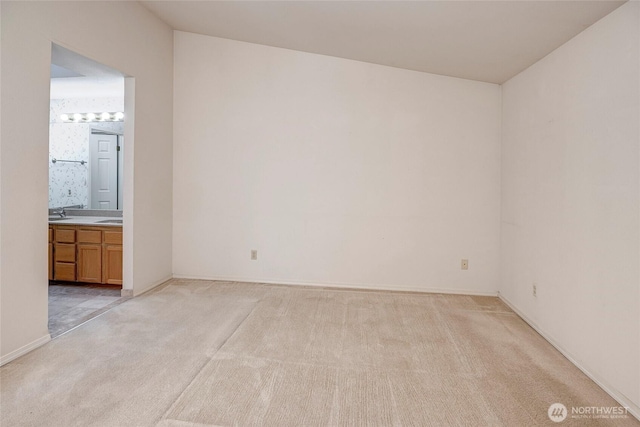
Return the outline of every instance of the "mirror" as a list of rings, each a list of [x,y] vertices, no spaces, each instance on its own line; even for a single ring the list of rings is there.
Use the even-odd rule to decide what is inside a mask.
[[[124,122],[124,77],[121,73],[54,44],[52,48],[49,150],[49,209],[64,208],[115,210],[122,210]]]

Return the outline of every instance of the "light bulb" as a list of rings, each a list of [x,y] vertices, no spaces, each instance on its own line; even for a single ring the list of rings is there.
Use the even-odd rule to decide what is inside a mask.
[[[79,122],[80,121],[82,120],[82,115],[79,113],[75,113],[73,116],[74,120]]]
[[[103,112],[101,115],[101,120],[106,121],[104,120],[109,120],[110,118],[110,114],[107,112]]]
[[[60,117],[61,120],[65,121],[69,121],[70,119],[68,114],[61,114]]]
[[[96,119],[96,115],[93,113],[87,113],[86,117],[88,121],[94,121]]]
[[[115,119],[118,120],[122,120],[124,118],[124,114],[121,112],[117,112],[115,115]]]

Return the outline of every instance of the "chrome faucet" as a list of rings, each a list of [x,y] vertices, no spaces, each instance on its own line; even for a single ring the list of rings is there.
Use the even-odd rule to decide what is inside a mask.
[[[65,218],[66,216],[66,210],[65,212],[64,207],[63,207],[58,211],[54,213],[57,213],[61,218]]]

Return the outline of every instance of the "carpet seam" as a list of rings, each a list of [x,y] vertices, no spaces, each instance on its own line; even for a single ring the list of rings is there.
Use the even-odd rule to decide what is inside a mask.
[[[160,418],[159,421],[165,420],[184,421],[178,419],[168,418],[168,414],[172,411],[184,394],[191,386],[195,380],[205,368],[210,363],[214,360],[214,358],[223,348],[231,337],[239,330],[242,325],[255,309],[259,303],[266,297],[264,295],[259,298],[249,312],[238,324],[234,330],[215,351],[211,356],[205,356],[208,359],[194,375],[189,382]]]
[[[195,372],[193,376],[185,387],[178,395],[174,401],[169,405],[168,409],[164,412],[162,416],[159,417],[157,424],[163,420],[167,420],[184,421],[178,419],[168,418],[167,416],[174,408],[174,407],[186,391],[193,383],[198,376],[211,361],[212,359],[209,357],[205,356],[206,360],[197,372]]]

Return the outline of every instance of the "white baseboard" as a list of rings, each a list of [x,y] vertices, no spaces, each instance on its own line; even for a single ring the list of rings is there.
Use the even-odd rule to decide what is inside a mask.
[[[150,291],[155,288],[172,279],[174,275],[169,275],[164,278],[154,282],[143,290],[140,290],[134,289],[131,296],[135,296],[136,297]]]
[[[562,354],[566,358],[599,386],[608,394],[622,406],[627,408],[629,414],[640,420],[640,407],[613,387],[605,380],[598,375],[591,372],[587,367],[583,366],[578,362],[576,357],[569,352],[558,342],[552,337],[544,331],[534,322],[499,292],[497,296],[521,318],[539,334]]]
[[[229,281],[247,283],[259,283],[279,285],[303,286],[316,287],[349,289],[394,291],[405,292],[429,293],[462,295],[483,296],[497,296],[497,292],[488,292],[472,290],[461,290],[445,288],[424,288],[412,286],[382,285],[376,285],[356,283],[320,283],[300,281],[272,280],[267,280],[251,278],[223,277],[219,276],[213,277],[194,276],[177,274],[173,276],[176,279],[198,280],[219,281]]]
[[[47,332],[47,334],[5,355],[0,358],[0,366],[4,365],[29,352],[45,344],[51,340],[51,336]]]

